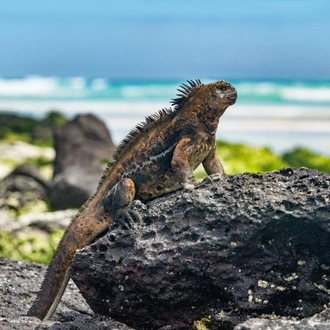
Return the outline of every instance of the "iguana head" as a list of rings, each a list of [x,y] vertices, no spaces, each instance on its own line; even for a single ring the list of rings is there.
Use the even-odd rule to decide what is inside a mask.
[[[235,103],[237,98],[237,92],[235,88],[229,83],[225,81],[221,80],[213,83],[207,84],[203,84],[196,86],[195,91],[190,94],[191,102],[196,102],[197,100],[200,105],[200,109],[198,110],[201,114],[206,112],[214,116],[219,118],[223,114],[227,107]]]
[[[237,92],[235,88],[229,83],[225,81],[221,80],[216,82],[212,84],[207,85],[209,90],[210,96],[210,100],[215,101],[215,106],[220,106],[225,105],[229,106],[235,103],[237,98]]]
[[[225,81],[221,80],[213,83],[207,84],[202,84],[200,80],[193,81],[191,80],[186,84],[182,84],[178,90],[179,91],[178,98],[172,100],[172,104],[175,108],[175,110],[179,111],[185,107],[190,104],[199,105],[198,108],[203,107],[214,111],[219,110],[219,111],[224,110],[229,106],[235,103],[237,98],[237,92],[235,88],[229,83]],[[199,112],[202,109],[198,109]]]
[[[188,120],[196,124],[199,122],[204,129],[210,133],[215,134],[218,125],[218,121],[227,108],[229,106],[235,103],[237,98],[237,90],[229,83],[222,80],[207,84],[202,84],[200,80],[193,81],[191,80],[186,84],[182,84],[178,90],[180,93],[176,99],[172,100],[172,104],[175,110],[179,112]]]

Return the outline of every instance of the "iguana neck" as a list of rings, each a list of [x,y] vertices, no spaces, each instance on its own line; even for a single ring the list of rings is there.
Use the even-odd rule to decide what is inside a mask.
[[[207,105],[201,104],[194,107],[193,105],[189,106],[185,109],[185,113],[181,113],[182,117],[186,117],[184,118],[193,125],[199,127],[199,129],[204,131],[210,135],[215,136],[218,126],[220,117],[222,116],[225,111],[227,107],[220,108],[216,110],[209,108]],[[189,109],[193,107],[195,109]]]

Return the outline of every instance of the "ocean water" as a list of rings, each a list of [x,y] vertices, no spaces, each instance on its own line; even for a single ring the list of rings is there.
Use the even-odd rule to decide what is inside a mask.
[[[279,152],[298,146],[306,146],[315,151],[330,155],[330,81],[258,80],[234,79],[226,79],[234,85],[238,92],[238,100],[234,106],[229,107],[221,119],[217,135],[221,139],[258,145],[266,145]],[[0,78],[0,111],[7,111],[26,114],[36,117],[43,117],[48,111],[56,109],[71,117],[79,113],[93,113],[106,122],[114,140],[117,144],[137,122],[143,121],[144,117],[162,108],[170,106],[170,100],[176,97],[176,90],[184,80],[119,80],[104,78],[64,77],[50,77],[30,76],[18,78]],[[203,83],[209,83],[217,79],[201,79]]]

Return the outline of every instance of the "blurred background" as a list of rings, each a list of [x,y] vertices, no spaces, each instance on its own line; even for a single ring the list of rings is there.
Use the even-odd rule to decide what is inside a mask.
[[[330,0],[233,0],[229,1],[211,0],[168,0],[78,1],[12,0],[1,2],[0,10],[0,256],[45,262],[49,261],[64,228],[76,211],[66,214],[54,212],[59,209],[78,208],[94,191],[104,166],[116,146],[134,125],[161,108],[169,107],[178,87],[187,80],[201,79],[203,83],[224,79],[232,83],[238,90],[238,102],[226,111],[219,124],[217,150],[227,173],[262,172],[290,166],[306,166],[330,173]],[[38,219],[44,223],[42,230],[47,227],[47,238],[42,240],[40,234],[27,234],[26,229],[36,228]],[[56,145],[52,134],[62,125]],[[58,221],[65,219],[58,233]],[[78,116],[90,113],[102,121],[92,116]],[[109,129],[114,145],[107,134]],[[91,163],[98,165],[92,171]]]
[[[0,10],[0,110],[19,112],[40,117],[51,109],[57,109],[71,117],[77,113],[92,112],[105,120],[117,144],[131,127],[147,115],[169,105],[169,101],[175,97],[177,87],[187,79],[200,79],[205,83],[221,79],[227,79],[237,87],[239,97],[236,105],[230,108],[221,120],[218,137],[230,141],[269,146],[276,151],[283,151],[298,145],[309,147],[316,151],[330,155],[330,1],[289,0],[267,1],[262,0],[204,1],[156,1],[138,0],[114,1],[59,0],[55,2],[38,0],[26,1],[13,0],[2,3]]]

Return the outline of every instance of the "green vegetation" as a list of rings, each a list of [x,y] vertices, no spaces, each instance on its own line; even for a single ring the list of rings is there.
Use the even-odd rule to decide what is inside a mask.
[[[57,110],[53,110],[49,112],[48,112],[46,116],[41,122],[43,124],[50,128],[54,129],[63,125],[68,122],[68,118],[58,111]]]
[[[326,172],[330,172],[330,158],[316,153],[306,148],[300,147],[294,149],[283,154],[283,160],[287,162],[290,166],[295,167],[305,167],[318,169],[319,171]]]
[[[25,214],[34,213],[38,213],[49,212],[50,210],[49,202],[47,201],[38,200],[36,201],[32,199],[33,196],[32,195],[30,200],[30,201],[26,203],[23,207],[19,208],[18,210],[16,209],[11,210],[10,214],[14,216],[15,217],[20,216]]]
[[[204,317],[200,320],[197,320],[193,322],[193,324],[196,330],[208,330],[211,325],[211,317],[210,315],[206,317]]]
[[[34,157],[28,158],[24,161],[27,163],[29,163],[34,165],[39,168],[40,172],[43,176],[44,178],[49,179],[52,177],[53,173],[53,159],[49,158],[45,156],[37,156],[39,157]]]
[[[281,155],[274,153],[269,147],[257,147],[241,144],[243,143],[231,143],[223,141],[216,141],[217,153],[226,171],[226,173],[231,174],[247,172],[264,172],[276,170],[285,167],[304,167],[313,168],[325,172],[330,172],[330,157],[318,154],[305,148],[296,148]],[[204,170],[200,166],[195,173],[198,178],[201,178],[205,176]]]
[[[41,156],[37,156],[39,157],[35,157],[27,158],[25,162],[32,164],[38,167],[38,168],[46,166],[52,166],[53,164],[53,159],[47,158],[49,157]]]
[[[63,234],[63,230],[58,230],[48,235],[34,232],[15,235],[4,231],[0,232],[0,257],[5,257],[17,260],[32,261],[39,263],[48,264]]]
[[[29,136],[33,129],[38,123],[38,121],[34,119],[27,117],[22,117],[10,114],[3,114],[2,117],[3,122],[0,123],[1,130],[0,131],[0,138],[9,141],[15,141],[19,140],[27,142],[29,140]]]
[[[5,128],[1,131],[0,135],[0,139],[9,142],[13,142],[18,141],[29,142],[30,140],[30,134],[26,132],[22,132],[18,131],[16,132],[13,130],[7,129]]]
[[[49,112],[44,119],[40,121],[40,126],[39,126],[34,129],[34,133],[32,136],[31,142],[39,146],[53,146],[53,131],[57,128],[63,125],[68,122],[68,118],[59,112],[54,110]]]
[[[222,161],[227,173],[257,172],[265,172],[270,171],[288,166],[288,164],[278,155],[271,151],[271,149],[267,147],[254,147],[246,145],[239,143],[232,143],[221,141],[217,141],[217,153],[219,157]]]
[[[8,113],[4,113],[1,115],[0,128],[0,139],[8,141],[22,141],[32,143],[41,146],[52,146],[53,142],[52,131],[56,128],[66,123],[68,120],[64,115],[57,111],[53,110],[46,114],[45,118],[39,120],[28,117],[19,116]]]

